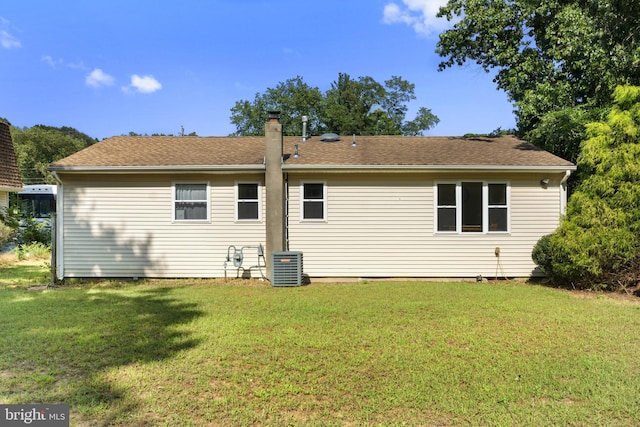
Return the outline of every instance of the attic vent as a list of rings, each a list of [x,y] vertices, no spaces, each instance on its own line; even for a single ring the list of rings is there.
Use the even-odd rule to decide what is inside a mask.
[[[303,265],[302,256],[302,252],[273,252],[271,260],[272,264],[271,282],[273,286],[301,286],[302,284]]]
[[[338,134],[332,133],[325,133],[320,136],[320,141],[325,142],[336,142],[340,141],[340,137]]]

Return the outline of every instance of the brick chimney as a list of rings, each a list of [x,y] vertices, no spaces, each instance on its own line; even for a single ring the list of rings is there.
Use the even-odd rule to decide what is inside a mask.
[[[285,250],[285,208],[284,179],[282,170],[283,152],[283,136],[282,125],[279,120],[280,111],[269,111],[269,119],[265,126],[265,162],[266,216],[266,239],[265,256],[267,264],[267,277],[271,277],[271,263],[272,253]]]

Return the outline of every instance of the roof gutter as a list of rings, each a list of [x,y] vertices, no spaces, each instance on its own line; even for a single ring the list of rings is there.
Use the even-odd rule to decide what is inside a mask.
[[[170,172],[185,173],[218,172],[235,172],[258,171],[265,171],[265,166],[261,164],[251,164],[249,165],[220,165],[216,166],[206,165],[191,165],[169,166],[51,166],[47,169],[52,172],[77,173],[114,174],[137,173],[172,173]]]
[[[283,165],[283,170],[288,172],[297,171],[336,171],[345,172],[350,171],[357,172],[380,171],[413,172],[426,171],[449,172],[456,172],[465,171],[469,172],[478,171],[488,171],[511,172],[527,173],[548,172],[562,172],[566,173],[576,169],[576,166],[525,166],[503,165],[323,165]]]

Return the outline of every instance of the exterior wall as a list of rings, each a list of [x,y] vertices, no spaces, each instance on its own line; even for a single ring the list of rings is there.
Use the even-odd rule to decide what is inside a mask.
[[[187,175],[183,176],[153,175],[138,175],[84,176],[60,174],[64,186],[60,199],[64,207],[62,222],[63,243],[59,251],[64,269],[58,274],[65,277],[225,277],[224,265],[229,245],[242,246],[264,244],[264,202],[261,222],[235,222],[235,184],[236,180],[263,182],[261,175]],[[210,186],[210,222],[173,222],[173,208],[172,187],[173,182],[208,182]],[[257,249],[245,249],[243,266],[257,265]],[[235,278],[236,272],[232,262],[228,264],[228,275]],[[253,269],[253,275],[260,275],[259,269]]]
[[[5,208],[9,206],[9,193],[4,191],[0,191],[0,209]]]
[[[313,277],[493,277],[527,277],[534,273],[535,265],[531,259],[531,250],[540,237],[553,231],[559,224],[562,174],[464,174],[402,173],[392,174],[348,173],[300,174],[288,173],[288,249],[303,252],[305,273]],[[209,174],[169,175],[89,175],[59,174],[63,183],[58,209],[63,241],[58,250],[59,258],[58,274],[65,277],[225,277],[224,264],[230,244],[237,247],[265,245],[265,190],[262,191],[262,220],[258,222],[239,222],[235,220],[235,182],[264,182],[264,175]],[[510,233],[436,233],[434,227],[434,183],[443,180],[475,180],[504,181],[510,183]],[[210,222],[185,223],[172,221],[173,209],[172,186],[173,182],[208,182],[210,186]],[[327,221],[320,222],[300,221],[300,181],[326,182],[327,188]],[[243,266],[257,265],[257,248],[246,248]],[[235,278],[236,270],[229,261],[226,273]],[[552,178],[547,188],[542,188],[539,183],[541,178]],[[500,265],[495,254],[495,247],[500,247]],[[253,276],[260,276],[260,270],[253,269]]]
[[[462,175],[405,174],[389,175],[351,174],[289,175],[289,248],[303,252],[305,273],[313,277],[473,277],[480,275],[487,277],[527,277],[533,274],[536,266],[531,259],[531,250],[540,237],[553,231],[559,225],[560,211],[560,175],[554,176],[546,190],[538,184],[543,175],[466,174]],[[434,232],[434,182],[441,180],[463,180],[504,180],[510,183],[510,233],[471,233],[449,234]],[[301,181],[324,181],[327,185],[327,222],[308,222],[300,220],[300,195],[299,186]],[[500,248],[500,265],[495,254],[496,247]]]

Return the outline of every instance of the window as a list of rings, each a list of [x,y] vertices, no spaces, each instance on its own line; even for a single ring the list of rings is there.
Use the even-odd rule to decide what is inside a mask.
[[[302,204],[301,208],[303,220],[317,220],[321,221],[326,219],[326,192],[324,183],[302,183]]]
[[[488,209],[489,231],[500,231],[504,232],[508,231],[508,217],[507,194],[507,184],[489,184],[488,186]]]
[[[456,197],[456,184],[439,184],[437,188],[437,231],[456,231],[457,206]]]
[[[507,232],[509,220],[508,191],[508,183],[486,183],[474,181],[465,181],[456,183],[436,183],[436,231],[442,232],[482,233],[487,232]]]
[[[208,185],[204,183],[176,183],[174,186],[174,220],[178,221],[205,220],[209,220],[209,206]]]
[[[240,221],[259,221],[261,218],[260,188],[258,183],[238,183],[236,186],[236,219]]]

